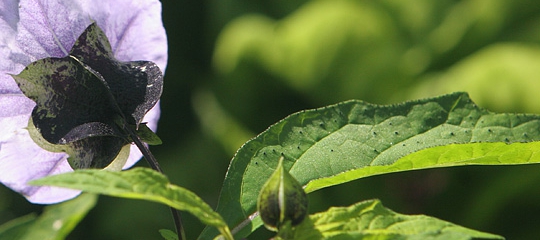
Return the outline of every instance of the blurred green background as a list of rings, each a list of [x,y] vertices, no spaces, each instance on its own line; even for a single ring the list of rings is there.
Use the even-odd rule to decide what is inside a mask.
[[[162,100],[162,113],[158,133],[165,144],[151,148],[171,181],[195,192],[215,208],[229,161],[242,143],[289,114],[303,109],[319,107],[355,98],[381,105],[457,91],[467,91],[478,104],[493,111],[540,113],[540,2],[533,0],[417,0],[411,1],[389,0],[324,0],[316,1],[294,0],[163,0],[163,18],[169,41],[169,61]],[[540,235],[540,165],[497,167],[466,167],[428,170],[379,176],[356,181],[310,194],[310,212],[322,211],[333,205],[348,205],[365,199],[378,198],[388,207],[400,213],[430,215],[468,227],[502,235],[510,239],[537,239]],[[148,202],[112,198],[101,196],[97,205],[67,239],[160,239],[158,228],[174,228],[168,207]],[[17,217],[42,210],[42,206],[29,204],[24,198],[1,185],[0,190],[0,224]],[[188,238],[195,239],[205,226],[185,212],[183,216]],[[262,228],[249,239],[267,239],[272,235]],[[137,166],[147,166],[144,160]]]

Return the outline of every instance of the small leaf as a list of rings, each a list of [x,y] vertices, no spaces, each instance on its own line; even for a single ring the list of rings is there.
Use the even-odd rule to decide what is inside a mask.
[[[141,140],[145,142],[150,145],[158,145],[162,144],[162,141],[147,125],[143,123],[144,124],[140,124],[138,129],[135,129],[136,134],[141,138]]]
[[[13,221],[17,221],[16,223],[10,222],[10,228],[6,229],[0,226],[0,239],[34,240],[34,239],[47,240],[65,239],[66,237],[84,217],[95,205],[97,201],[97,196],[90,194],[83,194],[74,199],[57,205],[53,205],[45,208],[44,212],[38,218],[26,216]]]
[[[178,235],[174,232],[168,229],[160,229],[159,232],[164,239],[169,240],[178,240]]]
[[[274,231],[280,230],[284,224],[290,224],[291,226],[295,226],[301,223],[307,214],[308,204],[307,196],[302,187],[283,167],[283,157],[281,157],[275,171],[266,182],[261,190],[258,197],[257,208],[262,219],[268,229]]]
[[[95,169],[77,170],[73,172],[45,177],[31,182],[34,185],[47,185],[81,190],[86,192],[106,195],[124,198],[137,199],[158,202],[177,209],[190,212],[202,222],[207,225],[216,227],[223,234],[226,239],[233,239],[228,227],[220,215],[216,212],[194,193],[188,190],[178,186],[172,185],[164,175],[148,168],[135,168],[130,170],[119,172],[115,172]]]
[[[496,235],[473,230],[463,227],[432,217],[421,215],[405,215],[394,212],[384,207],[379,200],[369,200],[352,205],[348,207],[335,207],[331,208],[325,212],[310,215],[308,220],[294,228],[290,235],[294,236],[290,239],[300,240],[321,239],[461,239],[504,239],[503,237]]]

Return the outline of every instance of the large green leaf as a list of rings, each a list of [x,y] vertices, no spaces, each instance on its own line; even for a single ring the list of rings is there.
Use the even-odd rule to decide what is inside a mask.
[[[45,208],[44,213],[37,218],[31,214],[11,221],[0,227],[0,239],[27,240],[39,239],[42,240],[60,240],[65,238],[94,206],[97,200],[97,196],[90,194],[82,194],[82,195],[73,200],[63,203]]]
[[[360,101],[349,101],[319,109],[304,111],[294,114],[277,123],[241,147],[232,160],[222,190],[217,210],[233,229],[233,233],[238,237],[246,236],[261,225],[261,221],[256,215],[256,200],[261,187],[274,170],[281,155],[285,157],[284,166],[305,188],[307,193],[326,187],[354,180],[363,177],[385,173],[429,168],[477,164],[482,165],[539,163],[538,153],[540,136],[540,116],[536,115],[493,113],[478,107],[471,101],[466,93],[454,93],[440,97],[384,106],[370,104]],[[217,233],[207,228],[200,237],[206,239],[214,237]]]
[[[219,214],[213,211],[214,210],[194,193],[188,190],[170,183],[164,175],[148,168],[135,168],[131,170],[119,172],[93,169],[79,170],[72,172],[50,176],[32,181],[31,184],[38,185],[47,185],[81,190],[87,192],[108,195],[118,197],[134,199],[139,199],[161,203],[177,209],[187,211],[195,216],[205,224],[211,226],[215,227],[224,235],[231,239],[229,228]]]
[[[443,239],[447,240],[456,239],[462,240],[467,239],[503,239],[503,237],[487,233],[480,232],[463,227],[432,217],[421,215],[405,215],[394,212],[386,208],[377,200],[370,200],[355,204],[349,207],[334,207],[325,212],[318,213],[312,215],[290,233],[286,235],[296,240],[324,239],[416,239]]]

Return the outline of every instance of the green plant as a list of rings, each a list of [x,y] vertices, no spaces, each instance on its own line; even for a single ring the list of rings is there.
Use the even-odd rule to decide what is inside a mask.
[[[537,68],[540,57],[537,34],[540,5],[524,1],[416,1],[414,5],[392,1],[331,0],[275,2],[258,5],[242,0],[208,1],[210,21],[185,21],[214,32],[200,42],[213,44],[212,71],[204,72],[178,59],[188,59],[177,36],[194,34],[174,25],[167,26],[171,49],[167,50],[167,37],[161,21],[161,4],[155,0],[127,0],[105,1],[98,8],[79,0],[6,0],[0,10],[0,123],[0,181],[33,203],[50,204],[77,198],[45,208],[40,216],[32,214],[0,224],[0,239],[63,239],[78,231],[88,238],[122,238],[115,235],[158,236],[148,219],[124,232],[118,225],[139,215],[160,217],[127,200],[128,212],[84,218],[96,204],[97,194],[161,203],[171,208],[177,230],[158,230],[165,239],[185,238],[198,233],[192,226],[206,225],[199,239],[259,238],[259,233],[279,239],[501,239],[505,229],[519,229],[521,239],[537,235],[536,228],[523,226],[536,220],[536,187],[539,183],[533,164],[538,163],[539,115],[509,112],[538,112],[537,89]],[[461,166],[455,175],[422,179],[418,190],[401,184],[406,171]],[[165,167],[161,168],[147,146],[162,143],[155,133],[161,97],[163,103],[162,130],[163,147],[151,147]],[[179,109],[190,98],[205,135],[179,119],[190,119],[191,109]],[[215,197],[192,187],[212,185],[212,178],[223,184],[217,205],[212,201]],[[268,227],[278,233],[265,232],[256,204],[270,200]],[[14,218],[8,209],[20,195],[0,201],[0,221]],[[228,158],[234,153],[224,180],[220,177],[226,168],[217,161],[201,161],[213,153]],[[431,190],[439,203],[428,216],[411,214],[429,212],[422,194]],[[99,231],[75,228],[81,220],[100,222]],[[276,193],[260,190],[272,176],[288,176],[270,189]],[[179,17],[171,2],[163,1],[165,18]],[[143,155],[153,170],[139,166],[128,171]],[[165,93],[162,97],[162,73],[166,70],[168,56],[172,59],[168,67]],[[311,202],[287,201],[303,191]],[[470,186],[468,190],[448,188],[444,181]],[[183,219],[200,219],[181,223],[177,210],[191,213]],[[412,197],[404,201],[416,209],[396,204],[402,197]],[[370,185],[370,179],[394,182]],[[286,114],[316,106],[321,108],[300,111],[284,118]],[[496,165],[500,167],[479,168],[472,165]],[[102,198],[101,207],[115,198]],[[395,213],[380,202],[407,214]],[[331,205],[347,205],[327,208],[320,200]],[[218,193],[217,185],[207,191]],[[224,9],[222,5],[244,7]],[[417,171],[418,177],[431,172]],[[101,236],[95,233],[110,227]],[[282,117],[265,131],[261,130]],[[456,224],[483,230],[477,231]]]

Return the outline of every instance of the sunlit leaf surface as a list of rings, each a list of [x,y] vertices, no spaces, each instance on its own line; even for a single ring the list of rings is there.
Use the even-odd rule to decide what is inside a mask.
[[[394,212],[386,208],[377,200],[369,200],[352,205],[348,207],[334,207],[325,212],[317,213],[312,215],[300,225],[296,227],[289,236],[296,240],[325,239],[408,239],[440,239],[451,240],[480,239],[504,239],[503,237],[473,230],[460,226],[432,217],[421,215],[405,215]]]
[[[149,168],[134,168],[134,169],[118,172],[99,170],[95,169],[79,170],[69,173],[51,176],[33,181],[32,184],[41,185],[48,185],[76,189],[91,193],[95,193],[118,197],[134,199],[138,199],[158,202],[180,210],[187,211],[192,214],[205,224],[215,227],[223,234],[230,235],[228,227],[220,215],[195,194],[187,189],[171,184],[165,176]]]
[[[285,118],[242,146],[232,160],[224,184],[217,210],[232,227],[237,236],[245,236],[262,223],[255,217],[257,193],[276,167],[280,155],[285,157],[284,166],[305,188],[308,193],[318,189],[354,180],[359,178],[386,173],[429,168],[468,165],[492,165],[538,163],[540,159],[538,154],[540,135],[540,116],[536,115],[493,113],[476,106],[465,93],[456,93],[433,98],[414,101],[393,105],[376,105],[358,101],[349,101],[318,109],[303,111]],[[202,236],[206,238],[215,234],[206,229]]]

